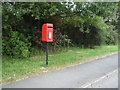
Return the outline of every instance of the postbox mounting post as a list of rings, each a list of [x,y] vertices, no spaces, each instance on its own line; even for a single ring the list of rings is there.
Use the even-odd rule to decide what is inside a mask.
[[[48,42],[46,42],[46,65],[48,65]]]

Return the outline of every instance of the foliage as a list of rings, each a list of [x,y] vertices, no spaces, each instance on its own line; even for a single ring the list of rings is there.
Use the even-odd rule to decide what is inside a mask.
[[[118,43],[118,34],[116,30],[115,31],[113,26],[109,26],[109,27],[106,31],[105,35],[106,37],[106,41],[105,39],[106,44],[111,45],[109,44],[113,44],[114,45]]]
[[[117,18],[118,16],[117,27],[118,37],[119,43],[120,45],[120,3],[119,1],[118,7]]]
[[[88,2],[84,2],[78,3],[80,2],[75,2],[76,7],[77,8],[73,11],[79,15],[84,16],[94,16],[95,15],[103,17],[105,19],[111,18],[109,19],[112,19],[110,20],[115,19],[116,14],[118,7],[117,8],[118,2],[98,2],[100,3],[96,2],[91,2],[93,3]]]
[[[62,30],[63,28],[63,33],[66,33],[69,37],[75,44],[89,46],[99,45],[103,43],[105,41],[104,34],[105,36],[105,31],[107,28],[108,27],[106,23],[105,25],[104,19],[103,21],[102,17],[97,16],[91,17],[85,16],[87,17],[72,16],[74,17],[70,17],[66,18],[65,19],[63,23]]]
[[[61,33],[56,30],[54,33],[54,42],[53,43],[54,47],[67,47],[72,46],[72,40],[70,39],[69,38],[67,35],[62,35],[62,33]]]
[[[31,44],[28,42],[28,40],[23,34],[16,31],[10,31],[9,34],[9,36],[4,38],[2,43],[3,49],[3,54],[6,55],[14,57],[28,57],[30,53],[29,51],[30,47]]]
[[[111,3],[106,2],[102,3],[103,2],[98,3],[94,2],[91,3],[87,2],[38,2],[25,2],[27,3],[19,2],[5,2],[3,3],[2,4],[2,12],[3,34],[3,54],[12,56],[14,55],[10,53],[15,53],[12,51],[8,52],[4,51],[5,49],[4,45],[5,46],[11,47],[11,43],[7,44],[6,37],[9,38],[11,30],[13,32],[17,32],[22,35],[26,38],[28,43],[31,43],[31,46],[28,45],[28,49],[34,47],[45,48],[45,43],[41,41],[41,28],[44,23],[53,23],[54,25],[54,30],[56,30],[54,37],[54,42],[50,43],[50,47],[56,48],[64,46],[64,47],[68,47],[74,45],[72,44],[79,45],[84,45],[88,47],[94,46],[95,45],[99,45],[105,42],[106,40],[107,44],[114,43],[109,41],[113,40],[112,37],[116,38],[115,35],[116,31],[112,30],[109,30],[107,34],[106,32],[109,25],[114,25],[115,27],[117,21],[116,17],[118,5],[118,3],[111,2]],[[115,34],[111,37],[110,31],[113,34],[112,32]],[[26,44],[26,41],[22,40],[22,42]],[[17,40],[21,42],[18,38],[13,40]],[[20,38],[21,38],[19,34],[18,36]],[[111,38],[111,39],[110,40],[108,38]],[[27,45],[24,46],[27,47]],[[26,56],[28,56],[27,53]],[[16,42],[18,41],[13,41]]]
[[[14,3],[10,2],[12,3],[4,2],[6,3],[3,3],[3,33],[8,33],[9,31],[10,30],[17,31],[24,34],[27,37],[31,37],[30,43],[31,41],[32,45],[33,46],[37,46],[41,45],[38,43],[41,42],[41,30],[42,24],[47,23],[45,22],[50,22],[54,23],[55,27],[56,26],[56,22],[59,21],[60,15],[60,14],[63,15],[60,13],[65,13],[61,10],[64,10],[65,6],[61,5],[58,1],[58,3],[49,3],[51,2],[43,3],[36,3],[32,2],[24,3],[20,2]],[[7,35],[5,34],[2,36],[4,37]],[[55,16],[58,15],[59,17]],[[65,10],[66,12],[66,9]],[[12,18],[13,17],[15,18]]]

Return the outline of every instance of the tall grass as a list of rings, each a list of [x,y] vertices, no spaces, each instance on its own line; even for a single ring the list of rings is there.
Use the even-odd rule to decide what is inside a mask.
[[[96,58],[96,57],[104,55],[112,52],[116,52],[118,50],[118,46],[97,46],[93,49],[85,48],[74,47],[68,48],[61,48],[57,51],[49,51],[49,64],[46,68],[45,61],[45,51],[42,51],[38,49],[33,49],[32,53],[30,58],[22,59],[17,59],[4,56],[3,55],[2,66],[3,74],[2,72],[3,82],[8,82],[23,78],[27,76],[31,76],[33,75],[42,73],[54,70],[65,67],[71,65],[79,63],[88,61],[88,60]]]

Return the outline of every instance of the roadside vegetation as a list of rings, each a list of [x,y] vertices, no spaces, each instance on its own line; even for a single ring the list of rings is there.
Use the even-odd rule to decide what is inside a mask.
[[[2,5],[2,25],[3,23],[2,30],[2,53],[3,57],[2,64],[2,69],[3,82],[8,82],[19,79],[23,77],[29,76],[40,73],[46,72],[71,65],[72,64],[80,63],[109,53],[116,52],[118,49],[118,43],[120,35],[120,10],[119,2],[90,2],[92,3],[86,2],[23,2],[3,2]],[[49,43],[49,65],[47,68],[45,65],[45,42],[41,41],[41,34],[42,28],[41,28],[44,23],[53,23],[54,27],[54,42]]]
[[[45,52],[41,53],[42,52],[36,52],[36,55],[33,56],[29,58],[23,59],[16,59],[8,57],[3,57],[3,83],[12,81],[27,77],[29,77],[33,75],[39,74],[51,71],[61,69],[68,66],[81,63],[98,58],[99,57],[108,54],[112,52],[117,52],[118,48],[118,46],[97,46],[93,49],[85,48],[76,47],[66,48],[61,48],[61,50],[57,51],[50,51],[49,54],[49,64],[47,67],[45,64]]]

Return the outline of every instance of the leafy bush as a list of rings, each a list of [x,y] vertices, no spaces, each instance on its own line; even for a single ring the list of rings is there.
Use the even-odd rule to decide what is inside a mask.
[[[107,25],[104,21],[102,17],[96,16],[91,17],[87,16],[79,17],[80,16],[75,16],[74,18],[74,16],[70,18],[69,17],[65,18],[64,22],[63,23],[62,30],[63,28],[63,33],[66,33],[68,35],[68,39],[69,38],[75,43],[73,44],[79,45],[83,45],[87,47],[91,47],[95,45],[99,45],[104,43],[105,41],[105,32],[108,26]]]
[[[72,42],[71,38],[70,40],[68,36],[64,34],[63,36],[63,34],[56,30],[54,34],[54,42],[53,43],[54,47],[68,47],[73,45]]]
[[[32,44],[29,43],[27,38],[22,34],[16,31],[10,31],[9,36],[8,37],[4,37],[2,41],[3,51],[3,55],[8,55],[14,57],[24,58],[29,56],[30,52],[29,53],[30,45]]]
[[[116,30],[113,30],[113,28],[115,27],[111,26],[106,30],[106,41],[105,39],[106,44],[110,45],[111,44],[117,44],[118,42],[118,34]]]

